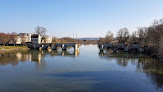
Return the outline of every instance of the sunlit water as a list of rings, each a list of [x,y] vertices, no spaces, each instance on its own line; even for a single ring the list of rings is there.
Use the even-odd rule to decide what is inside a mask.
[[[79,51],[74,52],[72,48],[67,51],[61,51],[61,50],[49,52],[47,51],[36,51],[38,50],[10,53],[0,54],[0,92],[163,92],[163,63],[159,62],[144,55],[140,54],[132,54],[122,53],[116,54],[109,51],[100,52],[96,45],[89,45],[85,46],[81,46]]]

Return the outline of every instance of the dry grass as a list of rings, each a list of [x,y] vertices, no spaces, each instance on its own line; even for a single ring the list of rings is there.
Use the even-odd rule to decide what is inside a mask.
[[[23,46],[0,46],[0,50],[4,50],[2,49],[8,50],[21,49],[27,49],[29,47]]]

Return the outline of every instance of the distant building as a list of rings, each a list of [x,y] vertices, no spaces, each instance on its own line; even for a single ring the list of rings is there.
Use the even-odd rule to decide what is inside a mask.
[[[21,37],[20,36],[16,36],[16,44],[21,44],[22,42]]]
[[[19,33],[19,34],[15,36],[15,38],[16,42],[14,43],[18,44],[22,44],[22,42],[27,43],[27,42],[31,42],[31,34],[29,33]],[[8,43],[12,44],[15,42],[11,41]]]
[[[14,37],[16,37],[16,44],[22,44],[29,43],[36,44],[47,43],[51,43],[52,41],[52,37],[46,36],[45,39],[42,39],[42,35],[41,37],[40,34],[36,34],[24,33],[20,33]],[[15,42],[10,41],[12,42],[8,42],[12,44]]]
[[[42,43],[52,43],[52,37],[46,36],[45,39],[42,40]]]
[[[31,42],[31,34],[29,33],[19,33],[18,35],[21,39],[22,42]]]
[[[32,34],[31,37],[31,43],[34,44],[41,44],[41,38],[40,34]]]

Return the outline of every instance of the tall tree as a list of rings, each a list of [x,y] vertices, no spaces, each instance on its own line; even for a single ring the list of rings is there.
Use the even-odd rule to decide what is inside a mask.
[[[138,41],[137,31],[134,32],[133,31],[130,37],[131,44],[132,43],[137,43]]]
[[[35,33],[38,34],[40,34],[40,36],[46,36],[46,32],[47,32],[46,28],[38,26],[35,28]]]
[[[145,27],[139,27],[137,32],[138,36],[138,40],[139,44],[144,45],[145,45],[147,40],[146,41],[147,35],[147,31],[149,30]]]
[[[110,31],[109,30],[105,36],[105,43],[111,43],[113,40],[113,33]]]
[[[41,38],[41,42],[44,41],[45,43],[46,39],[46,32],[47,32],[46,28],[38,26],[35,28],[35,33],[38,34],[40,34]]]
[[[22,40],[21,44],[24,46],[26,43],[26,39],[27,39],[25,35],[21,35],[21,42]]]
[[[1,33],[0,34],[0,43],[2,43],[5,47],[5,44],[9,42],[10,40],[10,35],[9,34]]]
[[[119,43],[126,43],[124,42],[128,41],[129,37],[129,32],[127,28],[123,28],[119,30],[117,34],[117,36]]]
[[[13,32],[12,32],[10,37],[10,41],[13,42],[14,45],[14,47],[17,41],[17,33]]]

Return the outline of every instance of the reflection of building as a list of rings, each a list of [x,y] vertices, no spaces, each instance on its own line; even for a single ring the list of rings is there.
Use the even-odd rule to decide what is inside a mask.
[[[18,61],[24,61],[28,60],[31,61],[31,54],[30,53],[26,53],[19,52],[15,53],[15,55]]]
[[[20,60],[18,61],[22,60],[22,53],[20,52],[19,52],[15,53],[15,54],[17,58],[17,60]]]
[[[44,63],[46,62],[44,58],[47,54],[53,57],[54,56],[58,56],[71,57],[75,57],[79,56],[79,51],[67,52],[69,51],[64,51],[58,52],[60,51],[54,51],[48,52],[47,50],[43,51],[33,50],[31,50],[26,52],[22,52],[8,53],[0,54],[0,61],[1,59],[0,65],[4,65],[9,64],[16,65],[20,62],[26,62],[30,61],[40,63],[38,64]]]

